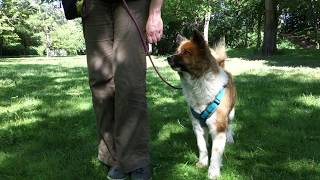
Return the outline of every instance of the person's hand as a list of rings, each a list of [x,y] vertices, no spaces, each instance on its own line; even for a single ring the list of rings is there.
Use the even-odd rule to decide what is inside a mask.
[[[155,43],[159,41],[161,39],[163,31],[163,22],[161,16],[161,12],[153,12],[155,13],[150,13],[147,22],[146,27],[146,31],[147,39],[149,43]]]

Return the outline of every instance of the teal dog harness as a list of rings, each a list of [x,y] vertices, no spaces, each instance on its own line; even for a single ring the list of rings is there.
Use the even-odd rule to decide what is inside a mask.
[[[218,92],[220,93],[218,93],[213,101],[209,103],[207,107],[201,113],[197,113],[191,106],[190,108],[191,112],[194,117],[194,118],[198,119],[202,126],[206,125],[206,120],[215,112],[221,101],[225,93],[225,88],[223,88],[223,89]]]

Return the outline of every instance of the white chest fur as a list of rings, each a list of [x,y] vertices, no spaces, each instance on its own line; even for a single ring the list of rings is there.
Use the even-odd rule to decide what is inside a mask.
[[[193,108],[194,110],[198,112],[202,112],[206,107],[215,97],[223,87],[227,84],[228,80],[228,77],[226,73],[221,69],[220,68],[219,73],[215,74],[211,71],[208,72],[199,78],[193,78],[188,74],[186,73],[181,76],[181,78],[183,90],[184,95],[189,106]]]

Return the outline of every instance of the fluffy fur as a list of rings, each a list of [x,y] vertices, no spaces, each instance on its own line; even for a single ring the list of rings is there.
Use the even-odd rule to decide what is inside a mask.
[[[206,122],[206,127],[201,126],[200,122],[192,116],[191,112],[189,113],[191,118],[194,132],[196,136],[199,153],[199,159],[196,165],[199,167],[207,167],[209,164],[208,175],[209,179],[216,179],[220,174],[220,168],[222,160],[222,155],[224,151],[226,141],[233,142],[232,133],[229,124],[234,116],[234,107],[236,96],[236,91],[231,74],[224,70],[224,61],[226,58],[225,49],[219,46],[214,50],[209,48],[202,35],[196,30],[191,40],[180,37],[176,38],[180,41],[176,54],[168,58],[168,61],[171,67],[179,73],[182,84],[184,95],[188,105],[193,108],[196,112],[200,113],[206,108],[209,103],[213,101],[220,90],[225,87],[225,94],[220,104],[217,109]],[[212,146],[210,164],[209,162],[207,146],[207,135],[210,134],[212,141]]]

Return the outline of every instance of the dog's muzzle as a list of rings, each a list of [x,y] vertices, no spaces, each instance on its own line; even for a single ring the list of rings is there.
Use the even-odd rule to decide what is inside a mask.
[[[174,55],[172,55],[168,57],[167,58],[168,63],[173,69],[175,64],[174,61]]]
[[[187,68],[186,67],[183,63],[181,59],[181,56],[180,56],[176,54],[172,55],[168,57],[167,58],[168,63],[171,67],[172,69],[176,71],[181,72],[183,71],[188,72]]]

